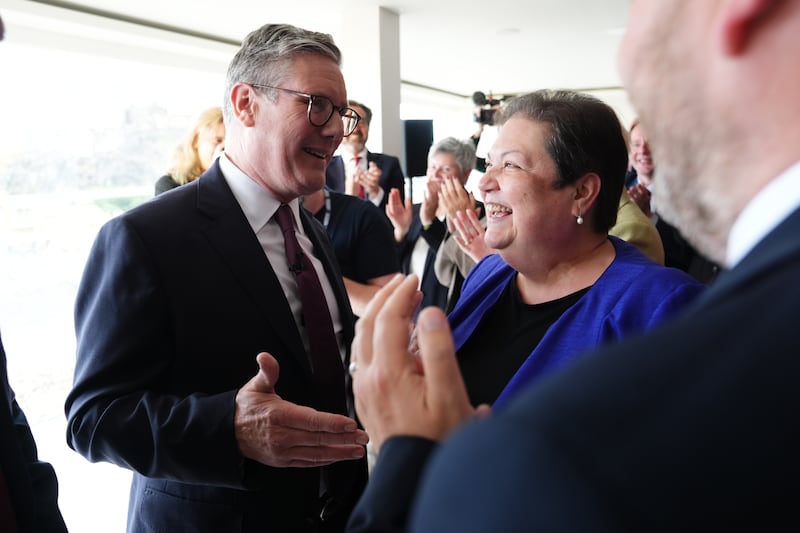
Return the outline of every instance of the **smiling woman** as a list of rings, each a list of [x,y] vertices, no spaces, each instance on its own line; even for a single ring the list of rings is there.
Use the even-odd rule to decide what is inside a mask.
[[[57,9],[33,5],[25,12],[1,8],[7,34],[0,47],[2,69],[0,109],[4,127],[0,129],[0,259],[4,276],[0,285],[0,328],[8,357],[9,379],[28,418],[42,459],[54,465],[60,482],[60,506],[70,532],[124,532],[130,474],[109,464],[91,465],[65,445],[63,402],[71,385],[75,354],[72,309],[76,288],[90,244],[100,225],[114,215],[152,196],[153,177],[161,174],[175,143],[199,110],[219,103],[224,69],[202,70],[203,62],[187,58],[182,69],[157,62],[142,37],[123,45],[119,24],[114,31],[91,29],[75,17],[65,16]],[[217,52],[207,51],[212,60]]]
[[[586,350],[604,342],[613,342],[647,329],[671,316],[701,293],[703,286],[677,271],[652,263],[631,245],[607,234],[614,225],[627,162],[627,151],[622,128],[613,110],[596,98],[572,91],[542,91],[514,97],[506,104],[498,120],[501,127],[486,160],[486,173],[478,183],[487,212],[485,231],[472,212],[455,222],[461,236],[459,245],[470,254],[481,241],[492,250],[470,272],[455,308],[449,316],[462,373],[472,405],[491,404],[497,410],[539,378],[571,363]],[[508,339],[498,347],[497,339]]]

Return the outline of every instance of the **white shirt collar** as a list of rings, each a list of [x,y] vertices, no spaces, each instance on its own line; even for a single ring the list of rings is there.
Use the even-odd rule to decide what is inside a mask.
[[[230,161],[224,153],[219,158],[220,169],[230,188],[255,233],[262,229],[282,204],[272,194],[243,172]],[[296,228],[302,232],[302,227],[299,220],[299,201],[295,199],[289,203],[293,213]]]
[[[789,168],[769,183],[750,201],[732,226],[728,239],[726,264],[727,268],[732,268],[742,260],[764,237],[800,206],[800,161]]]

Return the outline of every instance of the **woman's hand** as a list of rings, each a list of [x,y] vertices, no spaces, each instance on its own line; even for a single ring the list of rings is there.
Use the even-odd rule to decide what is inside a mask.
[[[452,177],[446,177],[439,190],[439,203],[446,211],[447,218],[454,218],[458,211],[476,210],[476,203],[473,195],[466,190],[458,178]]]
[[[404,203],[401,199],[399,189],[393,188],[390,192],[385,211],[394,228],[394,234],[396,242],[401,243],[404,239],[408,232],[412,221],[413,213],[413,209],[411,199],[407,198]]]
[[[485,234],[485,230],[475,210],[458,211],[452,222],[455,230],[453,236],[458,244],[464,252],[468,254],[476,263],[486,256],[495,252],[495,250],[486,246],[484,238]]]

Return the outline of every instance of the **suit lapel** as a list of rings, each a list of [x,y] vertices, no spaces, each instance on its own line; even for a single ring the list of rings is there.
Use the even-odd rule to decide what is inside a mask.
[[[345,188],[345,174],[344,161],[341,156],[334,156],[329,164],[326,174],[326,185],[332,190],[343,193]]]
[[[698,302],[698,308],[703,308],[709,305],[713,305],[718,299],[727,297],[741,288],[755,282],[764,277],[770,275],[770,271],[787,261],[796,261],[800,255],[800,241],[797,237],[800,232],[800,209],[798,209],[768,234],[754,249],[750,251],[734,269],[722,272],[709,290],[705,292]]]
[[[310,375],[311,369],[305,351],[285,294],[258,240],[220,171],[217,162],[198,181],[198,208],[209,220],[202,229],[213,247],[217,249],[220,255],[244,290],[264,315],[266,323],[273,331],[275,336],[288,346],[293,356]]]
[[[367,168],[370,162],[374,162],[378,168],[380,168],[383,174],[381,177],[381,186],[383,186],[383,182],[389,177],[388,171],[384,166],[384,158],[382,154],[377,154],[367,151]]]

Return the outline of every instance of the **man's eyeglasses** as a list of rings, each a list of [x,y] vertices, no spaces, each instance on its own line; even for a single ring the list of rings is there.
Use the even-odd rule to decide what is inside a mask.
[[[321,127],[327,124],[335,110],[339,114],[342,120],[344,128],[344,137],[348,136],[353,133],[361,117],[356,111],[348,107],[343,107],[337,106],[328,98],[324,96],[309,94],[279,87],[250,83],[254,87],[265,89],[273,89],[282,91],[307,99],[308,104],[307,111],[307,117],[310,123],[316,127]]]

